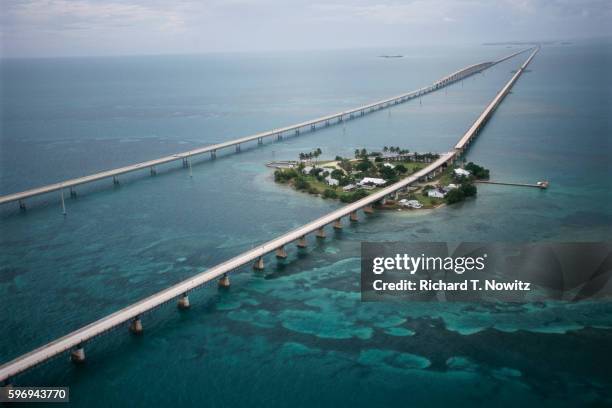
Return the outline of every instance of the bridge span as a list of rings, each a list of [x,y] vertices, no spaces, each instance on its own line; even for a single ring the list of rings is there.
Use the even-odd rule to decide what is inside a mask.
[[[511,54],[497,60],[475,64],[461,69],[436,81],[431,85],[406,93],[355,108],[284,127],[216,144],[194,149],[189,151],[97,173],[2,196],[0,196],[0,204],[18,202],[21,209],[26,210],[25,200],[32,197],[59,191],[62,211],[66,215],[64,192],[68,191],[71,196],[75,196],[77,186],[109,178],[113,179],[114,184],[118,184],[120,175],[148,169],[152,175],[156,174],[156,167],[180,160],[184,167],[191,169],[191,161],[192,157],[208,153],[215,159],[218,150],[235,146],[236,151],[240,151],[241,144],[254,141],[262,145],[265,138],[275,138],[279,140],[288,135],[298,135],[302,132],[313,131],[359,117],[369,113],[402,103],[432,92],[480,72],[529,50],[525,49]]]
[[[295,242],[299,248],[307,245],[306,236],[314,232],[318,238],[325,239],[325,227],[332,225],[334,229],[342,229],[342,218],[348,216],[350,221],[357,222],[359,209],[368,214],[372,212],[374,204],[418,181],[434,175],[443,170],[457,159],[506,95],[539,50],[537,47],[517,72],[499,92],[463,136],[453,151],[441,154],[439,158],[414,174],[360,200],[340,208],[319,218],[260,245],[209,269],[70,333],[0,366],[0,382],[9,383],[11,378],[62,353],[70,351],[72,360],[76,362],[85,360],[84,343],[120,325],[129,324],[130,331],[138,333],[143,331],[141,315],[169,302],[176,300],[179,308],[189,308],[189,292],[219,278],[219,286],[230,286],[229,274],[239,268],[252,263],[255,269],[264,269],[264,256],[273,253],[279,258],[287,257],[286,246]]]

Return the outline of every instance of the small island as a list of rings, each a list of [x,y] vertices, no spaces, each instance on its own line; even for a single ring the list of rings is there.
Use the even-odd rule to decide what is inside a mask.
[[[297,190],[328,199],[334,199],[346,203],[351,203],[413,174],[439,158],[439,154],[411,152],[407,149],[386,146],[379,152],[369,152],[364,148],[355,150],[353,159],[337,156],[332,160],[319,161],[322,151],[318,148],[311,152],[299,153],[299,161],[287,161],[268,163],[269,167],[275,168],[274,177],[275,182],[288,185]],[[489,178],[489,170],[471,162],[457,167],[448,167],[438,176],[424,178],[398,192],[393,200],[386,199],[379,207],[386,209],[431,209],[446,204],[453,204],[474,196],[478,193],[474,181]]]

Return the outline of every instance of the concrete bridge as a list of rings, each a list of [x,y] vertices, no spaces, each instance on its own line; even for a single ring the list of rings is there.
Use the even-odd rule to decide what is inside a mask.
[[[471,65],[455,72],[423,88],[341,112],[321,117],[281,128],[263,132],[237,139],[155,159],[64,181],[16,193],[0,196],[0,204],[18,202],[20,209],[25,210],[27,206],[25,200],[29,198],[58,191],[63,214],[66,214],[65,193],[67,193],[72,197],[76,195],[77,186],[105,179],[112,178],[114,184],[119,184],[119,176],[137,171],[148,170],[152,175],[156,174],[158,166],[181,160],[184,168],[188,168],[191,175],[191,161],[194,156],[198,156],[209,153],[211,158],[215,158],[218,150],[233,147],[239,152],[242,144],[255,141],[259,144],[263,144],[263,140],[269,138],[280,140],[284,137],[292,135],[298,135],[303,132],[313,131],[352,119],[364,116],[365,114],[373,112],[408,101],[447,86],[484,70],[526,51],[522,50],[504,57],[498,60]]]
[[[527,59],[516,72],[510,80],[495,97],[492,101],[471,126],[455,146],[455,150],[460,154],[466,149],[478,133],[485,125],[495,109],[497,108],[505,96],[509,93],[511,88],[525,70],[527,66],[536,55],[540,48],[537,46]]]
[[[246,265],[252,264],[254,269],[264,269],[266,256],[273,254],[279,258],[287,258],[287,247],[293,243],[302,248],[308,245],[307,235],[314,233],[317,239],[324,239],[326,235],[326,228],[343,229],[342,219],[348,217],[351,222],[359,222],[359,210],[368,215],[374,211],[373,205],[418,181],[437,174],[454,162],[467,146],[465,142],[460,148],[456,148],[452,152],[441,154],[438,159],[416,173],[358,201],[345,206],[243,253],[192,277],[96,321],[0,366],[0,381],[8,384],[13,377],[64,352],[70,352],[73,362],[81,362],[85,360],[85,343],[106,332],[121,325],[127,325],[132,333],[142,333],[143,329],[142,315],[168,302],[177,302],[177,306],[182,309],[189,308],[189,292],[212,281],[218,280],[218,284],[224,288],[230,285],[229,274]],[[486,118],[481,114],[459,141],[471,140],[481,127],[501,101],[535,55],[539,49],[535,49],[520,69],[498,93],[484,111]]]

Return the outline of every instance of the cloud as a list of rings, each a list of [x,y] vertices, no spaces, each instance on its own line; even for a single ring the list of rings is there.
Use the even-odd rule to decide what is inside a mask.
[[[238,50],[302,49],[394,45],[428,42],[444,43],[516,40],[531,40],[611,35],[612,1],[604,0],[297,0],[3,0],[0,16],[0,39],[3,55],[60,55],[192,52]]]
[[[315,11],[317,19],[331,21],[362,21],[392,25],[397,24],[424,24],[430,21],[443,19],[450,10],[452,6],[448,1],[434,1],[419,0],[405,3],[385,3],[367,4],[343,3],[322,3],[314,4],[310,7]]]
[[[145,4],[86,0],[33,0],[9,3],[2,20],[3,26],[10,30],[48,31],[83,30],[110,30],[120,28],[135,28],[154,25],[163,30],[176,30],[184,27],[184,20],[181,15],[174,10],[157,7]]]

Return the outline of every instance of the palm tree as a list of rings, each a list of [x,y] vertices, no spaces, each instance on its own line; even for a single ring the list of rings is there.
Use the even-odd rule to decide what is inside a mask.
[[[388,152],[389,150],[390,149],[386,146],[383,147],[383,152]]]
[[[314,152],[313,154],[315,158],[315,168],[317,163],[316,161],[316,158],[318,158],[322,152],[320,148],[317,148]]]

